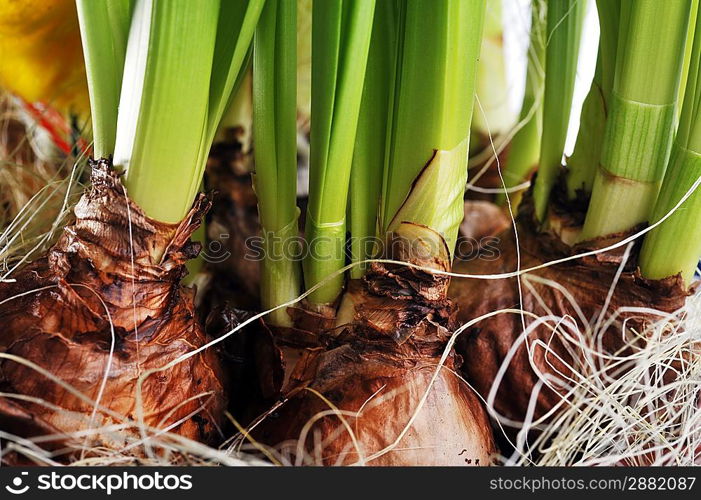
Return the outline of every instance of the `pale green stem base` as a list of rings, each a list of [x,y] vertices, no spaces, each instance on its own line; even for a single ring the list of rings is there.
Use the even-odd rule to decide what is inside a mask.
[[[701,252],[701,225],[697,219],[701,211],[701,189],[697,189],[678,210],[646,236],[640,256],[640,266],[643,276],[652,279],[660,279],[681,273],[686,283],[691,283]],[[673,209],[701,175],[701,155],[675,145],[666,180],[656,205],[652,222],[658,221]]]
[[[304,283],[307,290],[323,282],[322,286],[309,295],[308,299],[311,303],[323,305],[335,303],[342,290],[345,275],[339,271],[345,266],[345,247],[346,225],[344,220],[333,223],[316,223],[307,212],[306,227],[307,254],[304,263]]]
[[[295,258],[298,254],[299,249],[295,248],[295,242],[299,242],[298,233],[298,221],[296,217],[292,222],[275,233],[262,228],[265,255],[261,265],[261,301],[263,310],[267,310],[290,301],[299,296],[301,286],[300,261]],[[284,307],[271,312],[265,318],[266,322],[276,326],[291,327],[292,321]]]
[[[674,112],[674,104],[653,105],[627,100],[614,94],[612,98],[612,109],[607,122],[600,166],[596,174],[589,207],[581,238],[588,239],[630,229],[636,225],[647,221],[652,212],[671,149]]]
[[[374,234],[367,229],[362,229],[355,232],[362,236],[353,236],[350,243],[351,262],[356,263],[349,271],[350,279],[359,279],[363,277],[370,264],[364,261],[375,255],[376,251],[376,240],[368,234]]]
[[[467,138],[450,151],[438,150],[413,182],[411,188],[404,202],[387,227],[388,232],[395,231],[404,221],[429,227],[441,235],[446,241],[451,254],[454,250],[460,225],[464,216],[464,204],[463,200],[464,186],[467,180],[467,172],[464,167],[467,157],[468,141]]]
[[[583,241],[610,234],[628,230],[648,219],[660,186],[660,182],[645,182],[632,180],[605,174],[600,170],[595,180],[589,208],[583,229],[579,239]]]

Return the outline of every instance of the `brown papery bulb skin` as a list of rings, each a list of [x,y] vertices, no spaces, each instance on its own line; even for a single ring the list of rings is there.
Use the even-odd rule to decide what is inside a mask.
[[[120,181],[106,160],[92,162],[92,184],[75,208],[75,222],[65,227],[56,244],[43,256],[11,276],[15,281],[0,283],[0,353],[0,390],[6,395],[0,398],[0,428],[28,437],[53,433],[68,434],[118,423],[128,423],[125,431],[98,432],[89,437],[93,446],[122,447],[128,437],[140,436],[137,423],[141,414],[145,425],[204,442],[216,439],[226,403],[220,359],[214,349],[207,349],[166,369],[161,368],[205,344],[208,340],[194,316],[193,290],[180,285],[186,260],[196,256],[200,246],[189,240],[210,203],[203,195],[180,224],[164,224],[148,218],[135,203],[128,199]],[[18,357],[40,367],[84,395],[85,400],[31,367],[7,356]],[[158,370],[143,379],[141,413],[137,407],[137,382],[140,376],[152,370]],[[94,402],[99,398],[100,407],[93,417]]]
[[[373,263],[364,280],[351,282],[345,299],[353,302],[352,319],[346,324],[319,333],[320,347],[307,349],[296,364],[284,393],[284,403],[265,419],[254,432],[259,440],[277,448],[289,462],[298,464],[335,465],[365,464],[374,466],[489,465],[495,450],[489,420],[477,397],[455,372],[460,360],[451,351],[440,366],[454,323],[454,307],[446,297],[449,279],[405,266]],[[417,260],[394,247],[394,259],[440,269],[448,269],[447,248],[443,248],[439,258]]]
[[[536,327],[516,349],[499,384],[494,401],[494,409],[503,416],[521,423],[526,416],[532,396],[536,390],[533,418],[539,418],[564,405],[563,397],[578,377],[569,367],[581,367],[584,361],[581,342],[602,356],[593,356],[598,366],[606,354],[624,355],[635,338],[661,316],[620,308],[639,307],[670,313],[682,307],[689,292],[679,275],[658,281],[642,278],[636,265],[638,248],[633,248],[618,279],[616,275],[623,262],[626,246],[554,265],[521,275],[521,289],[516,277],[492,280],[472,278],[453,278],[449,295],[458,307],[458,322],[462,324],[501,309],[521,309],[540,318],[551,316],[550,320]],[[555,234],[539,231],[534,220],[532,198],[526,193],[517,218],[518,243],[512,227],[501,233],[498,258],[489,260],[456,261],[452,269],[457,273],[479,275],[511,273],[519,269],[517,249],[520,248],[520,269],[528,269],[559,259],[610,246],[633,233],[617,234],[572,246],[565,245]],[[487,399],[501,367],[523,331],[537,320],[532,316],[516,314],[504,312],[480,321],[464,332],[455,349],[464,359],[463,370],[471,384]],[[558,317],[563,319],[558,331],[552,332]],[[617,283],[607,305],[607,297],[613,283]],[[598,321],[605,305],[604,318]],[[597,324],[606,326],[594,331]]]

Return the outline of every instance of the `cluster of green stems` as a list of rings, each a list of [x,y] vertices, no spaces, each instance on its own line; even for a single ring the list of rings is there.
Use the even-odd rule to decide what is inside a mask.
[[[453,250],[463,213],[463,200],[480,49],[485,53],[482,37],[486,0],[325,0],[312,3],[310,182],[304,236],[317,250],[304,260],[264,258],[262,264],[262,307],[269,309],[292,300],[306,288],[311,306],[337,305],[346,279],[363,277],[367,259],[381,256],[379,246],[364,244],[372,238],[381,240],[407,222],[432,229]],[[172,223],[183,219],[201,185],[208,153],[219,123],[251,61],[255,166],[254,182],[267,255],[277,255],[290,239],[299,237],[299,210],[296,204],[297,154],[297,2],[288,0],[261,0],[184,2],[165,0],[77,0],[91,100],[95,157],[113,157],[115,166],[124,170],[127,192],[151,218]],[[697,0],[597,0],[601,35],[595,76],[582,112],[582,124],[574,153],[567,161],[566,187],[569,198],[590,197],[580,241],[663,221],[646,237],[639,262],[644,276],[659,278],[680,273],[690,281],[701,249],[701,225],[694,223],[701,209],[701,195],[693,193],[675,214],[663,220],[694,184],[701,171],[701,126],[698,122],[701,79]],[[551,195],[561,174],[586,3],[580,0],[534,0],[526,92],[504,177],[508,187],[517,185],[537,166],[533,197],[537,221],[546,228]],[[290,319],[282,309],[269,317],[272,324],[289,327]],[[346,277],[347,263],[355,264]]]
[[[381,240],[405,221],[429,227],[446,240],[450,249],[454,246],[463,211],[462,204],[477,65],[486,2],[453,0],[434,2],[427,0],[331,0],[312,4],[311,145],[309,199],[305,221],[305,236],[311,251],[301,264],[304,287],[312,293],[307,297],[311,307],[338,304],[346,278],[361,278],[368,259],[379,256],[381,246],[367,243]],[[287,297],[263,292],[263,307],[273,307],[297,297],[303,285],[297,283],[287,289]],[[282,135],[256,134],[256,144],[272,151]],[[280,199],[259,198],[261,216],[271,206],[280,207]],[[281,261],[262,264],[286,270],[287,276],[296,276],[288,268],[300,264]],[[273,178],[256,165],[256,184],[262,186]],[[254,92],[255,97],[268,101],[268,107],[280,106],[282,101],[270,102],[272,93]],[[281,315],[272,321],[285,325],[290,321]],[[295,208],[293,202],[287,201],[288,213]],[[343,271],[348,263],[353,264],[347,276]],[[286,182],[294,183],[291,168]],[[285,78],[294,78],[290,70]]]
[[[566,195],[571,200],[589,200],[584,222],[574,241],[583,241],[642,229],[647,225],[656,225],[644,238],[639,263],[643,276],[658,279],[680,274],[688,284],[692,279],[701,250],[698,195],[689,192],[701,174],[695,132],[698,120],[699,70],[698,2],[694,0],[673,0],[666,2],[651,0],[597,0],[600,34],[596,72],[583,106],[579,132],[573,155],[566,160],[566,171],[561,166],[579,50],[578,44],[581,28],[580,2],[551,0],[547,4],[547,32],[543,121],[539,167],[533,192],[537,219],[544,228],[548,227],[551,198],[558,178],[564,175]]]

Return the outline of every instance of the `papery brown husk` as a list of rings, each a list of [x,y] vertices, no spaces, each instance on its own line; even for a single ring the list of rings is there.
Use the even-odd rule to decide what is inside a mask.
[[[319,332],[318,339],[320,346],[307,348],[297,362],[284,391],[286,401],[254,430],[254,438],[277,448],[292,462],[301,464],[346,465],[364,463],[375,466],[444,465],[489,465],[494,448],[492,433],[486,413],[477,397],[454,371],[460,360],[450,351],[443,366],[439,368],[454,322],[454,308],[446,296],[448,280],[444,277],[406,267],[373,263],[364,280],[350,282],[346,299],[353,299],[355,313],[349,324]],[[447,267],[447,258],[426,262],[411,261],[420,265]]]
[[[453,278],[449,295],[459,307],[458,320],[462,324],[489,313],[502,309],[522,309],[533,313],[538,317],[549,315],[576,323],[578,333],[571,328],[567,330],[576,342],[586,341],[597,352],[624,354],[636,333],[641,333],[660,316],[637,312],[619,312],[614,322],[604,331],[593,334],[581,320],[573,304],[562,291],[527,278],[536,277],[556,282],[570,294],[591,326],[596,324],[625,253],[625,246],[613,250],[551,266],[522,275],[521,300],[516,278],[489,280],[470,278]],[[493,407],[502,415],[519,423],[526,416],[530,399],[542,380],[530,364],[549,377],[549,384],[544,384],[537,393],[533,416],[538,419],[563,402],[572,373],[569,367],[577,366],[582,351],[563,338],[562,330],[554,335],[550,327],[540,324],[516,351],[498,387]],[[512,346],[523,332],[521,314],[504,313],[480,321],[463,333],[455,348],[465,359],[463,369],[468,379],[483,397],[487,398],[501,366]],[[636,265],[637,247],[632,251],[618,280],[605,313],[602,324],[622,307],[654,308],[662,312],[671,313],[682,307],[689,293],[680,275],[660,280],[649,280],[642,277]],[[609,246],[634,233],[616,234],[568,247],[556,235],[536,230],[530,192],[524,197],[517,219],[518,240],[522,270],[558,259]],[[513,229],[509,228],[500,234],[500,254],[497,260],[475,260],[455,263],[453,269],[457,273],[480,275],[510,273],[517,269],[517,245]],[[524,316],[526,328],[536,320],[528,316]],[[548,346],[536,345],[537,340]],[[621,328],[625,319],[627,328]]]
[[[92,184],[75,208],[76,222],[64,228],[58,242],[42,257],[11,276],[16,281],[0,283],[0,352],[33,362],[95,402],[98,397],[105,372],[110,368],[99,404],[108,410],[99,410],[92,420],[93,406],[30,367],[6,358],[0,358],[0,391],[21,396],[0,398],[0,429],[26,437],[52,433],[67,434],[121,422],[123,417],[137,422],[137,380],[142,373],[159,368],[204,345],[208,340],[195,317],[192,289],[181,286],[180,281],[186,272],[184,262],[198,254],[199,246],[189,240],[210,203],[201,195],[181,224],[163,224],[147,217],[135,203],[128,201],[120,181],[106,160],[92,163]],[[145,425],[165,429],[191,439],[208,442],[217,437],[225,406],[224,382],[218,354],[211,348],[143,379],[141,411]],[[124,446],[127,436],[138,437],[139,429],[133,426],[122,431],[102,432],[89,436],[89,444],[114,448]],[[114,336],[114,354],[109,355]]]

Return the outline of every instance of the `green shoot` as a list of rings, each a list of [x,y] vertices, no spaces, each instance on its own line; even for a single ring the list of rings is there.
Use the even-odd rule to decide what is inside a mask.
[[[595,177],[590,204],[580,239],[584,240],[628,230],[649,220],[671,151],[676,104],[692,0],[674,0],[663,2],[652,0],[638,0],[622,4],[620,33],[616,59],[616,74],[602,150],[600,165]]]
[[[373,256],[374,244],[373,239],[377,232],[377,218],[380,198],[392,88],[388,69],[394,67],[396,51],[396,23],[397,3],[393,1],[383,1],[377,5],[374,21],[371,42],[352,165],[349,198],[350,210],[349,214],[351,262],[361,262]],[[364,274],[366,265],[358,264],[350,270],[350,277],[359,278]]]
[[[399,45],[390,137],[384,177],[380,225],[382,233],[394,231],[404,222],[423,225],[442,235],[452,253],[455,246],[458,228],[463,216],[463,196],[465,184],[470,125],[473,110],[477,64],[480,48],[485,9],[485,1],[448,0],[440,2],[425,0],[409,0],[402,4],[400,15]]]
[[[289,244],[298,234],[298,209],[296,205],[296,169],[297,165],[296,118],[296,3],[285,0],[267,0],[255,34],[253,57],[253,132],[256,141],[254,150],[255,164],[254,186],[257,195],[261,230],[264,240],[265,255],[261,265],[261,299],[263,309],[269,309],[291,300],[298,295],[301,283],[300,267],[298,262],[289,258]],[[291,326],[290,319],[285,310],[276,310],[267,317],[270,323],[279,326]]]
[[[354,147],[362,96],[375,8],[375,0],[326,0],[313,2],[312,43],[312,80],[310,181],[309,198],[305,229],[309,252],[304,264],[305,285],[308,289],[329,278],[328,282],[308,296],[311,303],[326,304],[334,302],[341,292],[344,276],[338,272],[345,264],[346,211]]]
[[[210,145],[242,71],[256,24],[263,4],[263,0],[251,0],[247,2],[222,2],[211,0],[196,2],[157,0],[147,0],[137,3],[132,17],[120,99],[114,160],[115,165],[126,170],[125,183],[132,198],[150,216],[163,222],[177,222],[186,214],[200,185]]]
[[[122,80],[122,75],[133,6],[133,0],[105,0],[101,1],[85,0],[77,0],[76,3],[79,20],[89,91],[93,126],[94,154],[95,158],[106,158],[114,153],[117,123],[117,113]]]
[[[588,94],[583,104],[580,121],[580,127],[572,156],[567,159],[568,172],[567,177],[568,195],[570,199],[575,199],[579,192],[590,195],[595,175],[600,161],[608,110],[610,108],[614,77],[620,19],[620,0],[597,0],[600,34],[599,47],[595,74]]]
[[[581,36],[586,3],[580,0],[547,0],[546,63],[543,110],[543,128],[541,141],[539,166],[533,194],[537,220],[544,222],[551,191],[561,170],[562,160],[570,116]]]
[[[697,17],[695,24],[695,33],[689,65],[689,71],[678,131],[660,193],[650,223],[657,222],[674,208],[697,181],[701,175],[701,83],[701,17]],[[643,276],[653,279],[660,279],[680,273],[687,284],[691,283],[701,252],[701,226],[698,222],[701,215],[701,189],[697,188],[681,207],[646,236],[640,255],[640,266]]]

